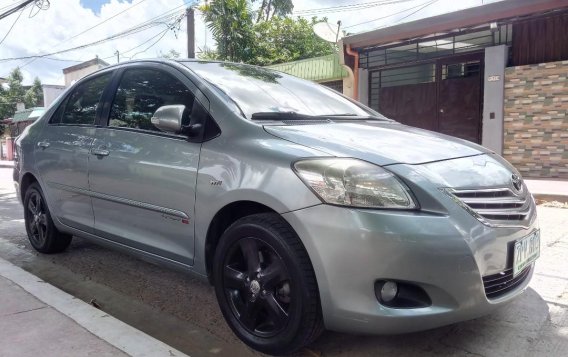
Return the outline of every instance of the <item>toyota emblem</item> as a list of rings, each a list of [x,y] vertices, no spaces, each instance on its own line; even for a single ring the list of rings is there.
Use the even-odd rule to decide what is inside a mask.
[[[522,180],[518,175],[514,174],[512,176],[512,185],[516,191],[520,192],[522,189]]]

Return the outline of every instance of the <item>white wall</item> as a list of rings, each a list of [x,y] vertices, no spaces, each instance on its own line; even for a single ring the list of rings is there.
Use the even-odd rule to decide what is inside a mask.
[[[506,44],[498,46],[485,48],[485,53],[484,90],[483,114],[482,125],[482,145],[500,155],[503,155],[503,145],[504,101],[504,86],[505,68],[507,63],[508,51]]]
[[[104,67],[105,66],[99,65],[91,65],[91,66],[83,68],[82,69],[64,74],[65,80],[65,86],[68,87],[73,84],[77,81],[85,76],[94,72]]]
[[[44,107],[48,107],[64,92],[65,88],[66,87],[60,86],[43,86]]]
[[[369,105],[368,101],[369,97],[369,71],[366,69],[359,68],[358,94],[358,101],[365,105]]]

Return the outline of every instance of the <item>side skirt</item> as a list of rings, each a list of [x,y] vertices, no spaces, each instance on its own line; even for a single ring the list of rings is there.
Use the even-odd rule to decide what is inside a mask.
[[[56,220],[56,224],[60,230],[78,237],[86,239],[96,244],[131,255],[135,256],[140,259],[150,263],[170,268],[184,273],[188,273],[206,282],[209,282],[207,276],[199,273],[194,270],[192,266],[148,252],[120,243],[106,239],[96,235],[86,232],[67,226]]]

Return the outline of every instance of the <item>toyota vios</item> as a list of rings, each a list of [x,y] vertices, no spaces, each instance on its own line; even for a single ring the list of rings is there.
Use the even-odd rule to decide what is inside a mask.
[[[17,162],[13,176],[24,206],[27,233],[34,248],[43,253],[57,253],[68,247],[72,236],[79,236],[199,275],[214,285],[220,309],[235,334],[252,348],[271,354],[287,354],[314,340],[324,328],[343,332],[389,334],[428,329],[484,315],[519,295],[529,284],[540,247],[535,203],[517,171],[500,156],[473,143],[400,124],[328,88],[272,70],[233,63],[159,60],[133,62],[112,66],[85,77],[66,91],[46,112],[17,139]]]

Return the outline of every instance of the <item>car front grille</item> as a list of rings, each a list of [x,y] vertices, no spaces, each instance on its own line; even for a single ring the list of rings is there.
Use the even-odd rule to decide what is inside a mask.
[[[486,296],[489,299],[494,299],[504,295],[522,284],[530,274],[533,265],[530,265],[520,272],[519,272],[517,276],[513,277],[513,269],[511,268],[499,273],[482,277]]]
[[[518,193],[514,193],[512,189],[506,187],[504,188],[476,189],[446,189],[446,192],[459,204],[482,222],[491,226],[503,226],[519,224],[527,225],[533,210],[532,197],[525,187]]]

